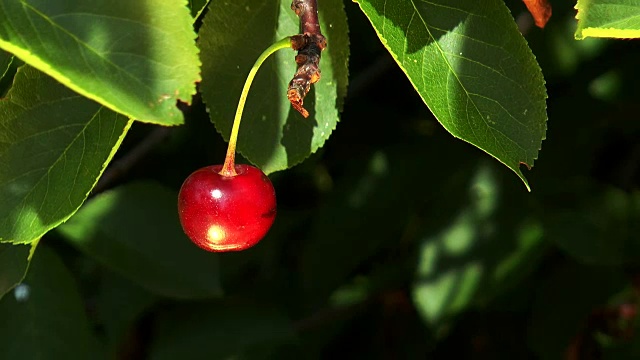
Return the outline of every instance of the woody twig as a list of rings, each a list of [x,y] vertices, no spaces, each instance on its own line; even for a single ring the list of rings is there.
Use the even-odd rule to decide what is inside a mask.
[[[289,84],[287,96],[293,107],[305,117],[309,116],[308,112],[303,106],[303,102],[310,89],[311,85],[320,80],[320,71],[319,64],[322,52],[327,46],[325,37],[322,35],[318,19],[317,0],[293,0],[291,7],[300,20],[300,29],[302,33],[291,37],[291,41],[293,49],[299,51],[295,58],[298,68],[293,78]]]

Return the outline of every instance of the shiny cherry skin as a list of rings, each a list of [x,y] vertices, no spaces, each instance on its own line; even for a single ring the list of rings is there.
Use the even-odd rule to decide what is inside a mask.
[[[178,201],[179,218],[185,233],[196,245],[205,250],[214,252],[239,251],[252,247],[256,244],[265,236],[275,220],[276,212],[276,202],[275,191],[270,180],[262,171],[255,167],[243,164],[235,166],[236,176],[225,176],[220,174],[223,165],[207,166],[192,173],[184,182],[180,190]]]

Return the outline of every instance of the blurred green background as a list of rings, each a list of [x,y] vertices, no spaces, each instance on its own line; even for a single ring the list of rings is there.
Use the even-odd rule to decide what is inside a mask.
[[[536,28],[521,1],[507,1],[544,72],[549,96],[547,137],[533,169],[525,172],[532,189],[531,194],[511,171],[481,151],[450,136],[433,117],[389,55],[356,5],[345,0],[351,39],[350,86],[340,124],[324,148],[300,165],[271,175],[278,197],[278,217],[268,236],[254,248],[241,253],[209,254],[196,249],[182,233],[175,208],[180,183],[195,169],[222,161],[227,146],[209,122],[203,103],[197,99],[186,111],[186,126],[162,129],[136,122],[95,194],[69,222],[42,238],[25,282],[0,301],[0,359],[309,359],[332,358],[383,359],[640,359],[637,312],[640,283],[640,195],[639,42],[627,40],[574,39],[575,11],[571,2],[553,1],[553,16],[544,30]]]

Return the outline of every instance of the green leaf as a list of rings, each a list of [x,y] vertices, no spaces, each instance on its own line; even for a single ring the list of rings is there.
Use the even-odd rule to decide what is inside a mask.
[[[34,251],[38,242],[36,241],[29,245],[20,245],[4,244],[0,243],[0,300],[7,293],[22,281],[26,274]]]
[[[20,68],[14,79],[14,84],[4,101],[0,102],[0,139],[0,242],[30,243],[69,218],[81,205],[119,146],[131,123],[125,118],[71,91],[44,74],[28,66]]]
[[[636,38],[640,37],[640,3],[636,0],[578,0],[575,8],[578,10],[576,17],[578,21],[578,26],[575,33],[575,38],[579,40],[589,37],[624,38]]]
[[[319,8],[323,34],[327,37],[328,47],[322,54],[321,66],[322,78],[314,86],[304,102],[311,115],[306,120],[292,108],[286,97],[287,87],[296,70],[293,51],[280,51],[265,62],[259,71],[250,91],[244,112],[238,143],[238,151],[250,161],[268,173],[288,168],[299,163],[322,146],[338,123],[342,100],[346,94],[349,49],[346,19],[342,2],[338,0],[326,0]],[[248,0],[230,2],[212,2],[199,34],[203,62],[201,91],[208,106],[211,119],[225,139],[229,139],[235,111],[246,76],[257,58],[269,45],[285,37],[299,33],[299,20],[290,8],[291,0],[272,0],[257,2]]]
[[[0,303],[0,359],[78,359],[101,358],[93,351],[95,345],[85,313],[85,308],[72,275],[53,251],[45,247],[39,249],[32,262],[30,271],[24,281],[11,295],[4,297]]]
[[[295,337],[290,320],[278,311],[263,303],[248,303],[237,300],[231,301],[218,301],[170,310],[159,315],[157,322],[156,336],[151,347],[151,360],[165,360],[180,358],[194,359],[198,358],[215,359],[243,358],[239,355],[255,347],[267,344],[290,342]]]
[[[0,0],[0,48],[10,52],[29,64],[53,77],[65,86],[116,111],[141,121],[167,125],[182,124],[182,114],[176,106],[176,100],[189,102],[195,91],[195,82],[199,81],[199,61],[194,40],[193,21],[186,6],[186,0],[178,1],[124,0],[72,1]]]
[[[546,126],[546,93],[542,72],[527,44],[502,0],[477,1],[473,0],[448,1],[356,0],[376,31],[379,37],[440,123],[453,135],[480,148],[510,168],[528,185],[520,169],[520,164],[532,167],[545,136]]]
[[[219,283],[218,260],[216,255],[203,251],[193,245],[183,232],[179,223],[177,213],[177,193],[154,183],[133,183],[98,195],[85,205],[73,218],[57,229],[73,245],[109,268],[154,293],[163,296],[179,298],[199,298],[220,296],[221,292]]]

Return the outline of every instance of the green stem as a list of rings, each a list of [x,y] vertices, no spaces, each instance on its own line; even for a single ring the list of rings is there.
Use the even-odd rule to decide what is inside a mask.
[[[232,130],[224,163],[222,170],[220,171],[220,175],[227,176],[236,176],[237,174],[235,170],[235,161],[236,145],[243,111],[251,84],[259,68],[269,56],[279,50],[287,48],[291,48],[291,40],[289,36],[273,44],[264,51],[258,58],[251,69],[248,75],[243,88],[234,119]]]

